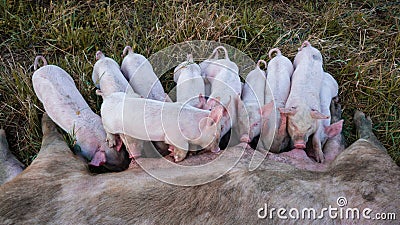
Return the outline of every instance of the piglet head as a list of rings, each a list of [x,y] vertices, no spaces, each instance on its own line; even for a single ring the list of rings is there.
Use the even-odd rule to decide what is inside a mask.
[[[114,148],[109,147],[107,142],[105,142],[100,145],[98,149],[95,153],[90,163],[88,164],[95,166],[103,166],[110,170],[115,171],[121,171],[127,168],[128,165],[130,160],[126,151],[118,151]]]
[[[219,143],[221,132],[221,118],[227,114],[227,110],[221,105],[218,105],[212,109],[208,117],[203,118],[200,122],[200,126],[201,134],[200,138],[197,140],[198,144],[207,150],[209,150],[213,152],[218,152],[219,150]]]
[[[330,117],[320,113],[316,110],[310,110],[307,106],[301,105],[300,106],[289,108],[280,108],[279,111],[288,117],[287,129],[295,148],[301,149],[305,149],[309,137],[316,132],[317,128],[317,119],[327,119]]]

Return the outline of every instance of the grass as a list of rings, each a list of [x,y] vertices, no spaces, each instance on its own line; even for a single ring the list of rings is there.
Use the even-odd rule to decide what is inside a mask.
[[[5,128],[11,149],[24,164],[29,165],[40,148],[41,137],[40,118],[43,112],[43,107],[34,94],[31,82],[33,58],[39,54],[44,55],[50,64],[58,65],[67,71],[74,79],[78,88],[93,110],[99,112],[101,100],[95,94],[95,89],[91,79],[92,68],[95,61],[95,51],[100,50],[120,63],[122,50],[125,45],[131,45],[135,52],[148,56],[164,48],[180,42],[194,40],[213,40],[231,45],[244,52],[254,60],[267,59],[267,51],[273,47],[279,47],[283,53],[292,60],[303,40],[308,40],[321,51],[324,58],[324,69],[336,78],[340,86],[340,97],[345,121],[344,134],[349,144],[357,139],[352,121],[354,110],[359,109],[371,116],[374,126],[374,131],[393,159],[400,165],[400,66],[400,35],[399,31],[400,15],[400,3],[374,0],[356,1],[249,1],[245,3],[241,1],[103,1],[27,1],[4,1],[0,1],[0,126]],[[172,76],[163,76],[162,84],[169,90],[173,87]]]

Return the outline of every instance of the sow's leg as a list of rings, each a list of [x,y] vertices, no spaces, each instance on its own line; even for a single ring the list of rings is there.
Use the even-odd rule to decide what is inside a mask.
[[[380,149],[386,152],[386,150],[384,146],[379,142],[377,138],[372,131],[372,122],[369,116],[367,118],[363,112],[357,110],[354,115],[354,121],[357,133],[359,137],[360,138],[365,139],[374,144]]]
[[[5,131],[2,129],[0,129],[0,185],[12,179],[24,170],[24,165],[19,161],[16,158],[10,151],[9,148],[6,138]]]

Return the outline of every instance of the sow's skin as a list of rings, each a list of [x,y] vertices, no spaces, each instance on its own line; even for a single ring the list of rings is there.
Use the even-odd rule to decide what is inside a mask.
[[[400,168],[394,163],[385,150],[377,141],[371,130],[371,123],[360,111],[355,116],[357,130],[361,138],[343,151],[340,134],[327,142],[325,151],[333,153],[337,158],[331,160],[327,158],[323,164],[310,161],[303,161],[301,157],[271,154],[256,170],[249,172],[248,165],[249,157],[243,157],[236,166],[225,175],[214,181],[200,186],[186,187],[170,185],[159,181],[138,167],[117,173],[109,173],[93,175],[88,170],[87,166],[71,153],[52,123],[47,117],[43,117],[43,143],[38,156],[26,170],[9,182],[0,187],[0,224],[6,224],[141,224],[317,224],[376,224],[377,220],[336,218],[332,220],[326,211],[322,219],[279,219],[275,211],[272,218],[259,219],[264,216],[266,203],[269,208],[301,209],[312,207],[320,212],[325,207],[340,208],[337,203],[338,197],[346,197],[348,204],[342,209],[355,208],[362,209],[371,208],[371,218],[378,213],[388,212],[396,213],[396,220],[378,221],[381,224],[398,224],[400,211]],[[193,174],[185,175],[185,171],[168,168],[157,168],[158,159],[141,159],[154,165],[154,170],[163,170],[176,180],[195,179]],[[201,155],[191,157],[180,163],[186,163],[192,160],[204,160]],[[232,155],[238,151],[238,147],[233,147],[229,149]],[[216,168],[210,168],[208,173],[212,175],[216,172]],[[283,162],[278,162],[273,158],[281,158]],[[299,169],[301,165],[305,168]]]
[[[91,165],[96,166],[104,165],[107,169],[118,171],[126,168],[126,156],[124,151],[117,151],[113,148],[110,148],[106,140],[106,133],[103,127],[100,116],[94,113],[84,99],[77,89],[73,80],[69,74],[59,67],[54,65],[47,65],[46,60],[41,56],[36,57],[34,66],[35,71],[32,77],[33,88],[38,98],[43,104],[45,110],[51,119],[66,132],[70,134],[74,134],[76,139],[76,144],[81,148],[77,153],[89,160]],[[39,59],[44,61],[44,67],[37,69]]]

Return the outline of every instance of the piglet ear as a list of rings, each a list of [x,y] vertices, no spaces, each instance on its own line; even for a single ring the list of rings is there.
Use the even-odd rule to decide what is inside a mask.
[[[216,107],[215,107],[210,113],[209,117],[211,120],[209,124],[208,125],[210,126],[214,124],[215,123],[219,123],[219,122],[223,115],[224,109],[224,107],[220,105]]]
[[[201,109],[204,108],[205,104],[206,106],[206,100],[204,96],[200,93],[199,96],[199,102],[197,106],[197,108]]]
[[[312,110],[311,113],[311,117],[315,119],[328,119],[331,117],[326,115],[325,115],[316,110]]]
[[[266,104],[260,108],[260,112],[263,117],[268,117],[273,111],[274,107],[274,103],[272,100],[270,103]]]
[[[97,94],[95,95],[102,96],[103,96],[103,92],[99,89],[97,89],[95,93]]]
[[[340,133],[341,133],[342,129],[343,123],[344,120],[341,120],[327,127],[325,127],[325,132],[328,137],[329,138],[330,138],[334,137]]]
[[[297,112],[298,111],[294,108],[278,108],[279,112],[282,114],[286,115],[286,116],[290,115],[292,116],[296,114]]]
[[[207,108],[208,108],[210,109],[215,107],[219,101],[220,98],[218,97],[216,98],[209,98],[207,102]]]

